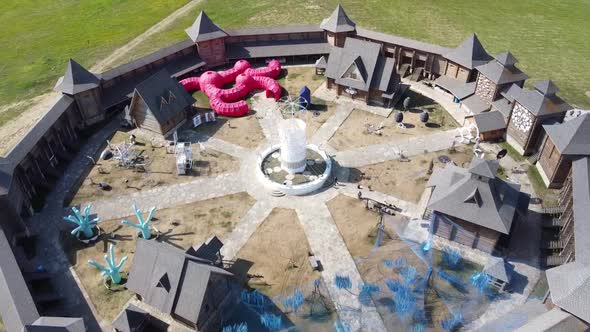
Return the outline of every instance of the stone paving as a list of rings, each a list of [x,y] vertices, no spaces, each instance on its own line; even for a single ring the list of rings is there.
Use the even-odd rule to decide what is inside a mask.
[[[348,117],[354,109],[351,105],[346,105],[340,104],[336,106],[335,114],[328,119],[316,132],[311,139],[309,143],[313,144],[318,145],[325,143],[333,136],[342,124]]]
[[[202,146],[228,154],[238,159],[240,163],[239,171],[168,186],[164,186],[115,198],[93,202],[93,211],[103,220],[125,217],[132,214],[131,205],[135,203],[143,210],[153,206],[161,209],[246,191],[257,201],[240,221],[225,242],[222,252],[226,259],[232,259],[250,238],[257,228],[275,207],[295,209],[309,242],[311,249],[321,262],[323,267],[322,276],[341,319],[356,331],[385,331],[385,326],[372,303],[361,305],[356,297],[344,290],[337,289],[333,282],[335,275],[339,274],[349,276],[355,289],[363,282],[353,259],[349,252],[325,203],[340,194],[356,197],[359,190],[356,185],[347,182],[349,169],[400,158],[400,151],[406,157],[446,149],[460,144],[456,130],[434,133],[430,135],[399,140],[343,151],[335,151],[326,143],[357,106],[346,99],[337,99],[336,112],[320,127],[310,141],[324,148],[335,160],[335,173],[341,183],[321,190],[311,195],[296,197],[274,197],[255,179],[257,170],[256,158],[267,145],[278,143],[277,123],[282,119],[274,100],[256,96],[253,100],[257,118],[268,141],[253,151],[219,139],[208,137],[197,137]],[[35,217],[33,222],[51,234],[42,241],[45,260],[57,262],[54,271],[64,271],[69,265],[61,248],[55,241],[57,226],[65,212],[63,206],[64,197],[79,179],[87,166],[86,154],[94,155],[115,126],[111,124],[93,137],[73,163],[48,200],[48,204],[42,212]],[[374,191],[361,190],[364,196],[394,204],[401,209],[401,213],[413,219],[420,216],[423,203],[415,204]],[[82,314],[90,323],[94,317],[100,320],[96,312]],[[109,322],[103,322],[103,327],[108,327]],[[444,108],[453,106],[445,102]]]
[[[437,132],[427,136],[417,136],[405,139],[398,139],[385,143],[356,148],[351,150],[339,151],[335,153],[335,158],[341,166],[350,167],[359,167],[391,160],[400,159],[400,150],[402,155],[408,157],[425,153],[447,149],[453,146],[457,146],[461,145],[460,139],[456,137],[457,133],[456,129],[441,132]]]

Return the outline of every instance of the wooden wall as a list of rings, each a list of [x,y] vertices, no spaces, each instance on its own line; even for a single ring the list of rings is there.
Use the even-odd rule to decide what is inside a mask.
[[[500,237],[500,233],[486,228],[447,216],[443,214],[437,213],[433,226],[433,233],[438,236],[484,252],[489,253],[493,252]]]
[[[210,40],[202,42],[197,43],[198,53],[202,60],[209,66],[213,66],[222,64],[226,63],[227,59],[225,49],[225,38],[217,38],[219,39]]]

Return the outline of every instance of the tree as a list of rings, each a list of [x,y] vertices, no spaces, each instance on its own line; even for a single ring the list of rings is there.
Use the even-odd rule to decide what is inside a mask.
[[[411,101],[411,98],[410,97],[406,97],[403,102],[403,106],[405,112],[406,111],[409,109]]]
[[[428,122],[429,118],[429,114],[425,109],[420,115],[420,119],[422,123],[426,124]]]
[[[403,119],[404,117],[402,112],[396,112],[394,116],[395,122],[398,123],[398,124],[403,122]]]
[[[121,281],[120,270],[122,266],[128,258],[127,256],[123,257],[119,263],[120,264],[115,264],[114,247],[112,243],[109,246],[109,255],[104,255],[104,258],[108,265],[108,267],[102,265],[92,260],[88,260],[88,263],[102,271],[102,276],[109,276],[114,284],[119,284]]]
[[[148,217],[144,219],[140,210],[134,204],[133,207],[135,213],[138,220],[138,224],[132,223],[126,220],[124,220],[120,223],[139,229],[143,238],[147,240],[151,238],[151,234],[150,223],[154,212],[155,212],[156,208],[152,207],[149,212]]]
[[[90,221],[90,212],[92,205],[90,204],[84,209],[84,215],[81,215],[80,211],[75,207],[71,207],[74,214],[63,218],[63,219],[79,226],[70,232],[72,235],[79,236],[79,233],[82,232],[84,236],[88,239],[92,238],[94,235],[93,229],[100,220],[98,217]]]

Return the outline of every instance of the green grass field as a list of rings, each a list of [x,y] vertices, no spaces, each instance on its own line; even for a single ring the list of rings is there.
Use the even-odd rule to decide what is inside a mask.
[[[0,100],[0,106],[41,94],[52,88],[57,78],[63,74],[68,59],[73,58],[88,68],[93,64],[147,29],[189,1],[187,0],[152,0],[148,1],[130,0],[4,0],[0,14]],[[10,117],[17,116],[19,112],[11,112]]]
[[[470,32],[476,32],[490,53],[495,54],[505,50],[511,50],[521,62],[520,67],[531,76],[532,81],[551,78],[560,86],[562,95],[569,103],[590,109],[590,61],[586,58],[590,52],[590,45],[587,41],[590,30],[587,18],[590,13],[590,1],[504,0],[487,2],[466,0],[426,0],[422,1],[400,0],[341,0],[343,5],[350,16],[361,26],[450,47],[457,46]],[[128,0],[7,0],[0,15],[0,78],[0,106],[48,91],[63,72],[66,61],[70,57],[89,67],[188,1],[184,0],[152,0],[148,1]],[[267,0],[250,1],[236,0],[204,0],[192,13],[178,20],[169,28],[153,36],[137,48],[126,60],[131,60],[186,38],[184,29],[190,25],[201,9],[205,9],[213,20],[224,28],[294,24],[318,23],[335,8],[337,1],[286,0],[279,3]],[[4,116],[11,118],[20,112],[14,111]]]
[[[401,0],[341,0],[342,4],[349,15],[359,26],[454,48],[471,33],[476,32],[487,50],[493,55],[509,49],[520,61],[520,67],[535,81],[549,78],[555,81],[561,89],[561,94],[568,102],[583,107],[590,108],[590,62],[587,57],[590,52],[590,44],[587,40],[590,30],[587,19],[590,14],[590,2],[569,0],[560,1],[536,0],[522,0],[518,1],[504,0],[486,2],[467,0],[427,0],[423,1]],[[290,0],[282,1],[278,9],[276,1],[260,0],[255,2],[239,0],[212,1],[208,0],[198,6],[190,15],[178,20],[168,29],[154,36],[138,48],[133,58],[156,50],[160,47],[187,38],[183,30],[191,24],[202,8],[221,28],[232,28],[248,26],[269,26],[273,25],[318,23],[334,9],[338,1],[302,1]]]

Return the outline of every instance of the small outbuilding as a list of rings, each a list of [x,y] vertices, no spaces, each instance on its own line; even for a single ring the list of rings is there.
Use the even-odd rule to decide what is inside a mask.
[[[500,111],[489,111],[483,113],[477,114],[473,117],[478,130],[481,141],[488,141],[501,138],[504,136],[506,125],[505,119]]]
[[[484,273],[488,275],[490,279],[489,283],[500,291],[504,291],[507,286],[510,282],[510,268],[503,258],[494,256],[490,256],[488,261],[483,270]]]
[[[129,108],[129,115],[133,123],[137,127],[158,133],[164,136],[168,135],[185,122],[187,117],[187,110],[194,104],[195,99],[174,79],[170,75],[165,69],[158,72],[141,83],[135,88]]]

